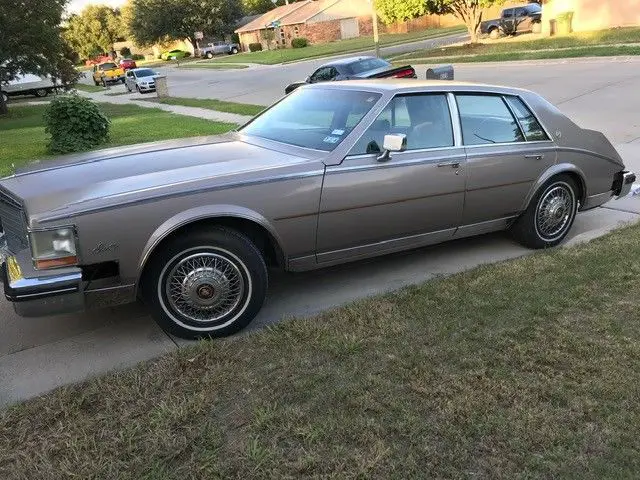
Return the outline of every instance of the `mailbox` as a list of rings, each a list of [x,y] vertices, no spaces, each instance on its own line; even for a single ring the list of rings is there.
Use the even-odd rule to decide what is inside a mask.
[[[454,80],[454,69],[452,65],[441,66],[432,68],[428,68],[426,74],[426,79],[431,80]]]

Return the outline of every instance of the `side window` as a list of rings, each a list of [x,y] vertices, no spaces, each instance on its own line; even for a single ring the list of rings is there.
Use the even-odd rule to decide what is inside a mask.
[[[311,77],[312,82],[314,82],[327,81],[331,79],[331,72],[332,68],[330,67],[325,67],[318,69]]]
[[[505,97],[515,114],[521,126],[527,141],[548,141],[549,139],[543,128],[536,118],[520,98],[516,97],[509,96]]]
[[[503,9],[502,16],[504,18],[508,18],[513,16],[514,9],[505,9],[504,11]]]
[[[515,15],[518,17],[525,16],[527,15],[527,10],[524,8],[517,8],[515,11]]]
[[[501,96],[487,95],[461,94],[456,96],[460,116],[464,145],[471,145],[521,142],[525,140],[518,124]]]
[[[414,150],[449,147],[454,145],[453,129],[446,94],[419,94],[415,95],[406,95],[394,97],[358,141],[350,153],[352,155],[380,153],[383,147],[384,136],[390,134],[403,134],[407,136],[407,150]]]

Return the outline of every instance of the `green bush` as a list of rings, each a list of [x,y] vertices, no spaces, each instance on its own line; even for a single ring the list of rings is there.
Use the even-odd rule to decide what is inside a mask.
[[[308,40],[305,38],[300,37],[302,38],[294,38],[291,43],[293,48],[303,48],[308,46]]]
[[[252,52],[262,51],[263,48],[261,43],[252,43],[250,44],[249,45],[249,50]]]
[[[51,135],[51,140],[48,146],[49,152],[59,154],[88,150],[108,141],[110,122],[97,105],[89,99],[76,95],[55,98],[45,110],[44,117],[46,127],[45,131]]]
[[[132,60],[143,60],[145,59],[145,55],[139,54],[133,54],[131,57]]]
[[[122,47],[119,52],[122,57],[129,57],[131,56],[131,52],[130,48],[125,46],[126,47]]]

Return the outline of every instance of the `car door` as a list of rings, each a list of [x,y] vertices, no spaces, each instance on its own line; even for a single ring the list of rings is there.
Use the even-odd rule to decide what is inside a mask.
[[[322,194],[318,224],[317,259],[319,264],[330,264],[438,242],[451,238],[461,219],[464,200],[465,172],[465,149],[456,142],[450,107],[453,103],[453,97],[445,93],[401,95],[395,96],[359,139],[341,164],[327,167]],[[407,136],[407,151],[393,153],[387,161],[378,160],[386,134],[403,134]]]
[[[522,7],[515,8],[515,32],[526,32],[531,30],[531,19],[526,8]]]
[[[479,93],[460,93],[455,95],[462,133],[462,139],[467,155],[467,177],[465,207],[462,220],[464,226],[477,225],[514,217],[521,212],[525,200],[533,185],[543,172],[556,162],[555,146],[541,124],[532,112],[519,97]]]
[[[515,9],[511,8],[509,9],[504,9],[502,12],[501,24],[503,32],[506,34],[512,34],[515,30],[515,23],[514,25],[515,20],[514,15]]]

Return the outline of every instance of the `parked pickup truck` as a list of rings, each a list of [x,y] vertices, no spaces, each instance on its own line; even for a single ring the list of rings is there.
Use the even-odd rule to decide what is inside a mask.
[[[105,86],[109,83],[115,83],[120,82],[125,83],[125,70],[113,62],[107,62],[94,66],[92,75],[95,86],[101,85]]]
[[[3,96],[5,101],[7,101],[9,96],[26,95],[33,95],[37,97],[44,97],[62,86],[59,82],[55,83],[50,77],[42,77],[32,74],[24,74],[7,83],[9,84],[0,85],[0,91]]]
[[[213,58],[214,55],[229,54],[237,54],[240,50],[240,46],[235,43],[230,43],[222,41],[216,41],[218,42],[209,43],[207,46],[200,48],[200,56],[208,58]]]
[[[493,39],[497,39],[501,34],[508,35],[513,35],[526,32],[541,33],[541,22],[542,10],[539,4],[535,3],[530,4],[516,7],[505,8],[502,12],[500,18],[482,22],[480,28],[481,33],[488,35]]]
[[[395,68],[388,62],[379,58],[370,56],[343,58],[319,67],[314,73],[301,82],[292,83],[285,88],[285,93],[289,94],[297,88],[303,85],[331,81],[382,78],[417,78],[415,69],[409,65],[401,67]]]

